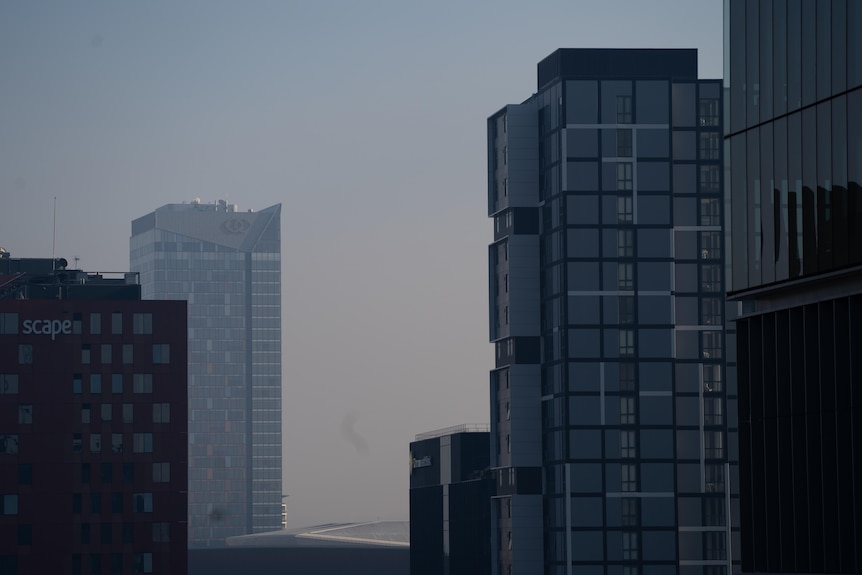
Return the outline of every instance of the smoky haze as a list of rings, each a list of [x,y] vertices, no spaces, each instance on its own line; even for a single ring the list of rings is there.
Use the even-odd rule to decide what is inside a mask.
[[[170,202],[227,200],[245,211],[282,203],[284,484],[290,526],[408,517],[408,443],[416,433],[466,422],[487,422],[491,348],[487,341],[487,244],[493,235],[486,214],[486,116],[523,96],[523,86],[535,84],[535,63],[559,47],[699,47],[701,78],[721,77],[721,2],[704,0],[417,3],[395,1],[245,2],[4,2],[0,7],[0,244],[17,257],[51,256],[53,197],[57,197],[56,254],[89,271],[127,271],[130,221]]]

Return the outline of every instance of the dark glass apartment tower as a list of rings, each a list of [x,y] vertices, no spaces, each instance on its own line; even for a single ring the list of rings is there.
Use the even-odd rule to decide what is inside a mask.
[[[410,575],[486,575],[490,573],[490,497],[493,486],[488,472],[489,456],[489,435],[487,425],[468,424],[421,434],[410,445]]]
[[[507,106],[488,119],[488,215],[494,219],[494,242],[489,249],[490,338],[495,347],[496,368],[491,374],[491,466],[495,481],[492,520],[493,572],[502,574],[681,575],[728,574],[734,561],[728,551],[736,500],[727,477],[736,473],[727,433],[734,433],[735,391],[726,378],[722,180],[722,94],[720,80],[698,80],[696,50],[608,50],[560,49],[538,64],[538,92],[521,104]]]
[[[237,212],[236,207],[225,203],[202,204],[198,201],[188,204],[168,204],[132,222],[131,269],[140,273],[144,299],[188,299],[189,379],[189,544],[194,547],[223,545],[226,537],[281,528],[282,473],[281,404],[280,204],[258,212]]]
[[[767,572],[862,573],[862,396],[862,89],[862,3],[854,0],[725,1],[725,74],[729,90],[725,145],[730,167],[728,236],[733,260],[727,274],[730,299],[740,302],[744,314],[737,322],[740,452],[741,553],[743,570]]]

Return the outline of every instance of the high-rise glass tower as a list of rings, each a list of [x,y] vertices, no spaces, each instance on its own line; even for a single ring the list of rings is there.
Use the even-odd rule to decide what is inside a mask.
[[[732,258],[727,281],[729,295],[744,311],[737,324],[740,442],[741,557],[744,571],[779,573],[862,573],[862,500],[858,486],[862,483],[862,302],[862,34],[862,3],[857,0],[725,0],[725,79],[728,83],[726,146],[729,152],[728,237]]]
[[[281,528],[282,471],[281,410],[281,321],[280,204],[258,212],[238,212],[235,206],[224,203],[204,204],[197,201],[189,204],[168,204],[132,222],[130,269],[140,273],[143,299],[184,299],[188,301],[189,357],[189,546],[220,546],[226,537]]]
[[[731,573],[731,519],[738,510],[731,480],[737,471],[727,438],[735,439],[735,422],[727,416],[736,391],[728,379],[725,319],[722,179],[722,81],[698,79],[696,50],[608,50],[562,49],[538,63],[538,92],[521,104],[506,106],[488,119],[488,215],[494,219],[494,240],[489,249],[490,338],[495,347],[496,368],[491,374],[491,463],[497,489],[492,508],[493,572],[505,574],[678,575],[725,575]]]

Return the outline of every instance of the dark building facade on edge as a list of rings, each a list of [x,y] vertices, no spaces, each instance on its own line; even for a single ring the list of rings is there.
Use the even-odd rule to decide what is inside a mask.
[[[463,425],[418,435],[410,447],[410,575],[482,575],[491,573],[490,538],[490,502],[493,489],[489,472],[489,434],[486,425]]]
[[[729,552],[738,506],[735,483],[736,391],[725,365],[733,364],[724,298],[722,97],[721,80],[698,80],[696,50],[612,50],[560,49],[538,64],[538,92],[519,105],[508,105],[488,119],[488,215],[494,219],[494,240],[489,249],[490,338],[495,347],[496,368],[491,374],[491,467],[495,489],[492,511],[492,570],[498,574],[681,575],[729,575],[737,563]]]
[[[281,312],[280,203],[260,211],[239,212],[236,206],[227,203],[203,204],[197,200],[186,204],[169,204],[133,221],[130,245],[130,269],[140,274],[143,299],[180,299],[188,301],[189,393],[189,542],[192,547],[222,546],[227,537],[282,529],[281,348]]]
[[[65,260],[4,258],[0,260],[0,504],[0,572],[5,574],[56,573],[187,573],[186,303],[177,301],[141,301],[136,273],[115,279],[65,268]]]
[[[745,572],[862,573],[862,448],[862,231],[862,34],[862,3],[855,0],[725,0],[725,79],[728,83],[725,148],[729,164],[727,231],[732,260],[727,272],[729,297],[743,310],[737,324],[740,448],[741,556]]]

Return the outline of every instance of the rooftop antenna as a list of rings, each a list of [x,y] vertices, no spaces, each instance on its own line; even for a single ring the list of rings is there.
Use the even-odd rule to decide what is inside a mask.
[[[56,270],[55,269],[55,263],[56,231],[56,208],[57,198],[58,197],[54,196],[53,209],[53,228],[52,251],[52,271]]]
[[[78,263],[80,259],[79,256],[73,256],[73,257],[75,264],[75,268],[73,268],[77,270],[80,269]]]

